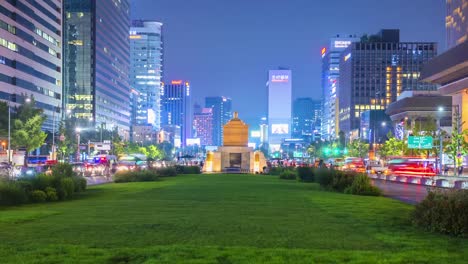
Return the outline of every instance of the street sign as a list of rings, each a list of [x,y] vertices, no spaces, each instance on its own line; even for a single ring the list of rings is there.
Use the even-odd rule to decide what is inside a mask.
[[[303,153],[298,151],[294,151],[293,153],[293,157],[296,158],[303,158]]]
[[[408,139],[408,148],[411,149],[429,149],[433,148],[433,138],[430,136],[409,136]]]

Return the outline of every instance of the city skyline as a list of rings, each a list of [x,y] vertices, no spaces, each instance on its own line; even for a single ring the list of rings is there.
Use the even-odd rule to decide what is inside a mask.
[[[264,97],[265,74],[267,70],[281,66],[290,68],[294,74],[293,98],[304,97],[321,98],[321,48],[327,46],[330,38],[343,32],[359,36],[374,33],[383,28],[400,28],[402,41],[420,41],[437,42],[441,54],[445,49],[445,1],[440,1],[428,6],[425,1],[419,0],[408,3],[402,0],[383,3],[362,0],[349,3],[342,1],[334,1],[322,4],[319,9],[308,1],[294,1],[285,5],[278,1],[270,1],[268,5],[264,3],[240,1],[229,3],[220,3],[210,0],[195,3],[155,1],[142,0],[133,2],[131,15],[133,19],[155,19],[165,24],[165,41],[167,45],[165,51],[165,76],[167,80],[184,78],[190,79],[193,86],[193,101],[201,103],[206,96],[225,96],[233,98],[233,109],[242,113],[248,123],[257,122],[260,117],[265,116],[266,100],[260,100],[255,105],[243,100],[246,96],[260,98]],[[208,14],[213,10],[224,11],[223,16]],[[238,20],[236,14],[243,11],[243,21]],[[290,13],[298,14],[296,18],[287,18]],[[333,14],[333,21],[323,14]],[[187,8],[180,9],[181,4]],[[157,5],[158,9],[150,8]],[[395,21],[395,17],[402,18]],[[280,32],[281,38],[277,37]]]

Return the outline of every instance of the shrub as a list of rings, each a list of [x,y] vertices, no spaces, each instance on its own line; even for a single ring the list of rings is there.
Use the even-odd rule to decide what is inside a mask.
[[[160,168],[156,170],[157,175],[164,177],[177,176],[177,172],[175,167],[166,167],[164,168]]]
[[[344,192],[345,189],[352,185],[353,182],[357,174],[353,172],[345,172],[336,170],[332,170],[332,179],[331,189],[338,192]]]
[[[431,190],[424,200],[416,206],[411,216],[413,224],[421,227],[433,232],[437,232],[459,236],[468,237],[468,190]]]
[[[45,202],[47,198],[47,196],[45,192],[41,190],[35,190],[30,193],[31,201],[34,202]]]
[[[330,190],[339,192],[343,192],[347,187],[351,186],[355,178],[356,174],[352,172],[346,172],[335,170],[323,169],[319,169],[315,176],[318,183],[324,188]]]
[[[364,174],[358,174],[354,179],[351,185],[344,190],[345,193],[350,194],[358,195],[373,196],[380,196],[382,192],[381,191],[380,189],[372,185],[370,180],[368,176]]]
[[[57,177],[73,177],[74,175],[73,169],[71,165],[67,163],[60,163],[52,167],[52,175],[54,178]]]
[[[201,172],[201,170],[199,166],[183,166],[183,169],[181,173],[184,174],[200,174]]]
[[[45,190],[46,195],[47,197],[47,201],[57,201],[58,199],[58,197],[56,189],[51,187],[47,187]]]
[[[157,172],[149,170],[145,170],[143,171],[134,171],[120,172],[114,175],[114,182],[118,183],[129,182],[136,182],[155,181],[159,179]]]
[[[122,172],[117,172],[114,176],[114,182],[118,183],[127,182],[135,182],[136,180],[136,175],[130,171],[126,171]]]
[[[280,179],[291,180],[295,180],[296,178],[296,173],[293,171],[288,170],[284,170],[279,176]]]
[[[298,167],[297,170],[297,175],[300,181],[305,182],[313,182],[314,180],[314,172],[313,168],[309,167]]]
[[[85,191],[87,186],[87,182],[85,178],[83,177],[73,176],[75,177],[72,177],[74,184],[74,192],[81,192]]]
[[[158,180],[158,176],[155,172],[148,170],[143,171],[135,172],[136,176],[136,180],[141,182],[150,181],[154,181]]]
[[[32,184],[32,188],[35,190],[44,190],[48,187],[53,186],[54,179],[53,176],[44,174],[38,174],[37,176],[29,179],[28,181]]]
[[[271,167],[268,173],[269,175],[273,175],[278,176],[284,171],[285,171],[285,168],[281,167]]]
[[[332,174],[333,170],[330,170],[321,168],[317,170],[316,169],[315,177],[315,181],[321,186],[324,188],[330,188],[331,184],[333,180]]]
[[[21,204],[27,202],[27,194],[26,192],[18,182],[10,181],[1,181],[0,184],[0,205],[16,205]]]
[[[68,199],[72,197],[75,189],[74,182],[72,179],[73,178],[62,178],[60,181],[59,187],[57,187],[57,191],[59,199],[62,200]]]

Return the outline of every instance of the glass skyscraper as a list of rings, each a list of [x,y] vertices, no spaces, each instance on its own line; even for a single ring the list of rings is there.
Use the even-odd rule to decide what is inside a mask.
[[[330,39],[330,46],[322,48],[321,52],[322,60],[322,111],[320,131],[319,131],[323,139],[328,140],[336,138],[339,132],[337,129],[338,117],[338,108],[337,95],[339,83],[340,61],[341,53],[353,42],[359,41],[358,37],[351,35],[338,35]]]
[[[33,96],[36,102],[36,107],[43,109],[47,118],[43,126],[44,130],[53,131],[53,124],[57,127],[58,122],[54,122],[53,117],[58,121],[62,97],[62,23],[62,1],[57,0],[41,1],[35,1],[34,5],[25,4],[26,1],[2,0],[0,6],[0,100],[9,102],[11,106],[23,103],[27,97]]]
[[[384,110],[391,103],[395,101],[402,91],[411,90],[428,90],[432,91],[437,89],[436,85],[420,81],[420,72],[423,64],[427,62],[437,54],[437,44],[430,42],[399,42],[399,30],[381,30],[378,35],[364,36],[360,42],[352,43],[342,54],[340,60],[340,72],[338,96],[339,106],[339,130],[350,132],[357,130],[360,126],[360,116],[362,112],[369,110]]]
[[[453,47],[468,40],[468,18],[467,20],[468,12],[468,0],[447,0],[446,3],[447,10],[446,19],[447,46],[448,49]]]
[[[162,23],[155,21],[147,21],[137,20],[132,22],[132,26],[130,30],[130,83],[133,90],[132,96],[136,96],[132,104],[132,127],[139,126],[151,126],[154,131],[159,131],[161,126],[161,99],[163,63]]]
[[[313,139],[315,135],[320,133],[321,104],[322,103],[311,98],[298,98],[294,100],[293,107],[292,132],[292,137],[297,138],[303,138],[309,141]]]
[[[66,0],[64,4],[64,14],[63,18],[64,24],[64,82],[63,86],[64,96],[64,106],[67,111],[67,116],[78,120],[79,124],[83,126],[106,125],[103,127],[110,128],[117,127],[124,138],[128,138],[130,127],[130,104],[129,65],[129,38],[128,34],[130,27],[129,14],[130,0]]]
[[[205,108],[213,108],[213,123],[212,127],[213,131],[212,133],[213,139],[213,145],[221,146],[223,141],[223,127],[227,122],[231,120],[232,116],[232,99],[222,96],[216,97],[205,97]]]
[[[193,127],[192,118],[191,95],[189,82],[181,80],[174,80],[164,86],[163,92],[161,96],[162,110],[162,115],[161,122],[163,126],[180,127],[181,145],[184,147],[187,143],[187,138],[190,138],[192,134],[192,125]]]

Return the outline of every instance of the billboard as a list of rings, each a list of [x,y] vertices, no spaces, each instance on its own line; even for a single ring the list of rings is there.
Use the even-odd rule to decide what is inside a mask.
[[[274,134],[282,135],[285,134],[289,134],[289,125],[287,124],[272,124],[271,127],[271,133]]]

